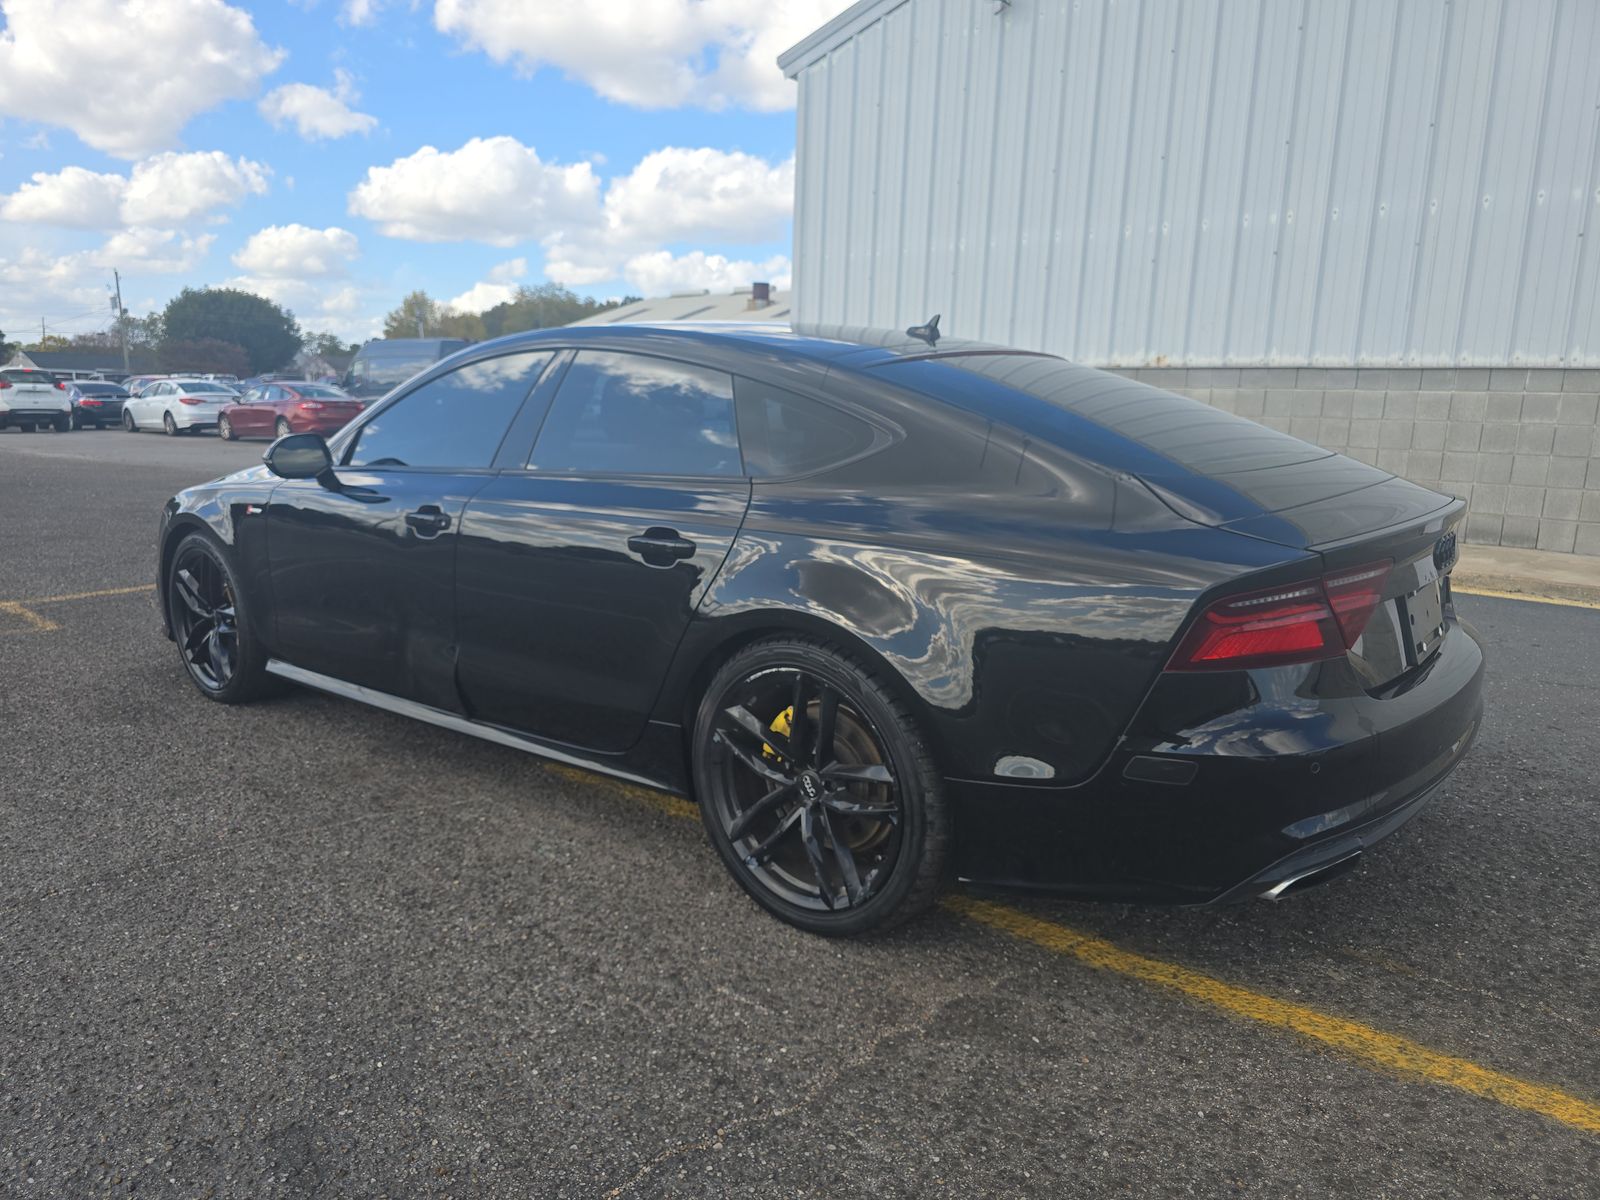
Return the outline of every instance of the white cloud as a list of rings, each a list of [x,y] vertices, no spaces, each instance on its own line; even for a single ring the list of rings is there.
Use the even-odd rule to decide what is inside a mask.
[[[510,283],[524,278],[528,272],[527,258],[518,257],[499,263],[488,272],[488,281],[495,283]]]
[[[232,159],[221,151],[161,154],[137,163],[128,177],[70,166],[52,174],[39,172],[12,194],[0,197],[0,219],[91,229],[112,229],[122,226],[165,226],[180,224],[216,208],[236,204],[251,194],[265,193],[269,168],[247,159]]]
[[[270,170],[262,164],[244,158],[232,159],[222,151],[161,154],[138,163],[133,169],[122,208],[123,219],[130,224],[157,224],[180,223],[218,207],[236,205],[250,195],[265,194]]]
[[[378,316],[382,299],[372,289],[358,283],[296,279],[254,275],[242,275],[226,279],[221,286],[247,291],[270,299],[292,312],[303,330],[332,332],[348,340],[359,341],[376,334],[381,322]]]
[[[37,172],[14,193],[0,198],[0,218],[11,221],[39,223],[86,229],[108,229],[121,224],[121,205],[128,181],[122,175],[97,173],[78,166],[69,166],[54,174]]]
[[[148,283],[152,276],[184,275],[195,270],[209,251],[215,238],[209,234],[191,237],[171,231],[138,228],[119,231],[98,247],[58,255],[31,243],[12,253],[0,245],[0,327],[15,332],[37,324],[40,313],[70,314],[60,332],[80,332],[111,321],[108,287],[113,266]]]
[[[514,285],[488,282],[479,282],[462,294],[452,298],[445,303],[447,307],[461,313],[481,313],[499,304],[508,302],[514,298],[517,290]]]
[[[268,47],[259,37],[250,15],[219,0],[0,0],[5,23],[0,30],[0,115],[66,127],[91,146],[120,157],[136,158],[171,145],[191,118],[227,100],[250,96],[283,59],[283,51]]]
[[[791,264],[787,256],[777,255],[763,262],[731,260],[723,256],[696,251],[677,256],[664,250],[637,255],[627,262],[622,274],[632,289],[645,297],[657,297],[683,291],[705,290],[715,293],[726,293],[758,281],[770,282],[779,290],[791,287]]]
[[[749,154],[704,148],[693,149],[669,147],[648,154],[630,173],[610,181],[599,220],[591,227],[560,231],[546,239],[546,273],[553,279],[579,287],[616,278],[623,262],[663,244],[712,240],[741,243],[763,243],[782,239],[793,208],[794,159],[775,165]]]
[[[486,279],[477,283],[465,292],[447,301],[446,306],[459,312],[468,313],[480,313],[499,304],[511,301],[517,293],[517,282],[527,276],[528,266],[526,258],[518,257],[499,263],[489,270]]]
[[[589,4],[518,0],[437,0],[435,27],[496,60],[528,73],[549,65],[585,83],[609,99],[645,108],[691,105],[715,109],[736,105],[771,111],[793,106],[794,88],[776,67],[776,56],[846,8],[851,0],[612,0]],[[370,18],[372,0],[347,0],[347,20],[355,8]]]
[[[253,275],[279,279],[304,279],[343,276],[360,251],[356,235],[337,227],[316,229],[297,224],[264,228],[253,235],[233,257],[233,262],[243,270]]]
[[[334,139],[357,133],[369,133],[377,124],[377,118],[354,110],[351,105],[359,99],[349,73],[341,68],[335,71],[335,88],[330,90],[302,83],[287,84],[268,93],[259,104],[260,111],[276,128],[292,121],[301,137],[309,140]]]
[[[590,163],[562,166],[542,162],[535,150],[508,136],[471,139],[458,150],[445,152],[428,145],[386,167],[370,167],[365,178],[349,195],[349,212],[375,221],[384,235],[420,241],[479,241],[502,245],[544,237],[572,223],[592,223],[599,195],[599,181]]]
[[[131,228],[112,235],[100,249],[83,252],[84,262],[103,271],[116,267],[127,273],[156,274],[173,274],[193,271],[205,257],[215,239],[214,235],[185,236],[173,231],[144,228]]]

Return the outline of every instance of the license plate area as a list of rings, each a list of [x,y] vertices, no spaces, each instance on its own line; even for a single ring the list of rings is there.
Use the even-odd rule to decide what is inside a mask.
[[[1440,576],[1415,591],[1400,598],[1401,627],[1407,642],[1407,653],[1413,665],[1420,664],[1437,648],[1444,635],[1443,603]]]

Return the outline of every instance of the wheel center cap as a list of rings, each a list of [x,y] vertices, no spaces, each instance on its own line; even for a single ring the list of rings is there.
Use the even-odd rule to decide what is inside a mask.
[[[813,771],[807,770],[800,775],[798,782],[799,789],[806,800],[812,802],[819,800],[825,789],[825,785],[820,775]]]

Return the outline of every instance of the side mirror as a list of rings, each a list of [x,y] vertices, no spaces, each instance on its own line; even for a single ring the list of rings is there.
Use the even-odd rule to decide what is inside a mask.
[[[320,435],[312,433],[288,434],[274,442],[263,454],[263,462],[273,474],[286,479],[316,478],[333,467],[332,455],[326,442]]]

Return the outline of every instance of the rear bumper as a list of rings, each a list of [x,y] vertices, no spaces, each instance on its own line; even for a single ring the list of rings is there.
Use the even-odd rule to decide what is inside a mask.
[[[1228,675],[1235,696],[1223,700],[1186,677],[1162,676],[1122,743],[1092,780],[1069,789],[951,780],[947,785],[956,808],[958,869],[966,878],[1003,885],[1047,888],[1100,897],[1183,903],[1211,903],[1257,895],[1353,864],[1355,857],[1411,819],[1468,751],[1481,722],[1484,654],[1472,628],[1455,620],[1435,656],[1382,694],[1367,694],[1343,661]]]
[[[70,404],[64,403],[60,405],[49,407],[33,405],[23,405],[11,407],[0,407],[0,423],[8,422],[13,423],[47,421],[71,414]]]
[[[215,428],[222,410],[207,411],[196,409],[186,410],[181,406],[169,410],[172,414],[176,426],[182,429]]]

